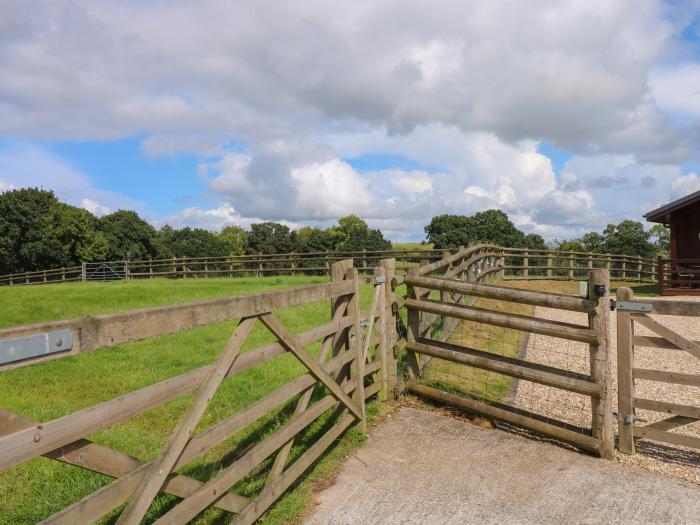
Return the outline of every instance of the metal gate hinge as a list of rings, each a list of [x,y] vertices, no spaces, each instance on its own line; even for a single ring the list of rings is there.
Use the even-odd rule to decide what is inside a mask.
[[[610,300],[610,309],[615,310],[635,312],[648,313],[652,311],[652,305],[648,303],[631,301],[620,301]]]

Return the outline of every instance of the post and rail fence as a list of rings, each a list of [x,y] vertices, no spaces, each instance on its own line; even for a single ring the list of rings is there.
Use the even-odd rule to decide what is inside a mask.
[[[440,261],[448,251],[452,256],[460,250],[406,250],[265,254],[219,257],[175,257],[171,258],[84,263],[79,266],[24,272],[0,276],[0,286],[100,280],[163,278],[193,278],[286,275],[330,275],[332,264],[351,257],[360,274],[370,275],[381,259],[394,258],[397,262],[395,271],[401,275],[412,267],[422,267]],[[623,281],[657,281],[657,260],[621,255],[549,250],[533,250],[521,248],[504,248],[493,245],[476,245],[466,249],[477,251],[481,247],[488,246],[501,261],[501,277],[505,279],[566,279],[571,280],[585,278],[590,270],[596,268],[605,268],[610,271],[611,279]]]

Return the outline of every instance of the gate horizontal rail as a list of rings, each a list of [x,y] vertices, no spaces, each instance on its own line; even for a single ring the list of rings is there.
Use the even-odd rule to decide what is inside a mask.
[[[413,392],[472,411],[477,412],[559,438],[608,458],[612,456],[614,444],[613,437],[611,401],[608,391],[610,371],[607,343],[607,324],[609,276],[605,270],[593,270],[587,298],[520,290],[492,285],[463,282],[458,279],[420,276],[423,269],[410,273],[403,279],[409,290],[403,304],[408,309],[409,333],[405,344],[411,366],[407,388]],[[591,427],[587,429],[568,424],[546,414],[539,415],[497,402],[462,396],[420,383],[428,361],[415,356],[425,356],[429,359],[436,359],[570,392],[591,398]],[[590,364],[590,375],[583,374],[530,361],[525,358],[500,355],[490,349],[482,350],[458,344],[435,340],[427,335],[422,317],[427,315],[476,323],[581,342],[589,344]],[[453,293],[462,298],[471,297],[587,313],[589,326],[579,325],[463,304],[448,302]],[[430,298],[431,291],[440,291],[441,300]],[[428,267],[434,270],[438,266],[434,264]]]
[[[182,499],[158,519],[157,523],[186,522],[211,505],[236,514],[235,523],[253,523],[352,424],[365,425],[365,400],[382,392],[388,396],[393,354],[387,346],[386,285],[383,269],[378,269],[371,312],[360,312],[358,274],[350,259],[333,265],[333,283],[302,288],[226,298],[6,329],[0,332],[0,338],[20,334],[37,333],[57,324],[71,330],[79,353],[232,319],[240,320],[216,362],[50,421],[37,422],[0,408],[0,471],[41,456],[115,478],[111,483],[45,519],[43,523],[91,523],[126,503],[117,523],[140,523],[159,491]],[[157,458],[146,462],[89,440],[88,436],[192,392],[197,393]],[[289,352],[308,371],[198,433],[193,433],[222,382]],[[297,398],[297,409],[280,428],[257,443],[207,481],[200,481],[175,472],[238,433],[242,432],[271,411],[279,409]],[[277,318],[273,311],[326,299],[331,303],[332,321],[298,334],[291,333]],[[230,492],[231,487],[247,476],[272,454],[275,458],[264,488],[253,499]],[[292,462],[288,462],[295,438],[323,415],[330,417],[326,430]],[[240,354],[241,347],[254,324],[259,322],[276,337],[276,341]],[[304,347],[317,340],[322,343],[319,355],[313,358]],[[318,400],[311,396],[317,386],[326,391]],[[370,327],[363,331],[361,321]],[[54,358],[72,355],[70,351]]]

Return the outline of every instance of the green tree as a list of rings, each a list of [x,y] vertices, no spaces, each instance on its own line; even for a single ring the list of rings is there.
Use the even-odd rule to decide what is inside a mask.
[[[107,257],[110,260],[120,260],[129,257],[133,260],[139,260],[158,257],[158,242],[156,229],[145,221],[134,211],[120,210],[98,219],[98,227],[107,239],[109,246]]]
[[[540,248],[544,247],[544,241],[539,235],[533,234],[527,236],[512,223],[504,212],[500,210],[487,210],[470,216],[456,215],[442,215],[434,217],[425,229],[429,243],[433,243],[436,249],[454,248],[461,245],[466,246],[476,243],[491,243],[506,247],[525,247]]]
[[[108,242],[104,234],[97,230],[98,219],[86,210],[58,202],[53,205],[45,218],[44,233],[44,242],[49,254],[45,260],[45,267],[49,268],[79,265],[81,261],[88,262],[101,261],[106,259],[109,249]]]
[[[283,224],[274,222],[252,223],[250,232],[248,235],[248,245],[247,249],[248,253],[254,254],[261,253],[265,254],[278,253],[289,253],[295,248],[296,242],[296,234]]]
[[[391,242],[385,239],[381,231],[377,229],[370,229],[366,222],[355,215],[349,215],[339,219],[337,227],[330,228],[330,234],[336,238],[334,249],[341,252],[369,250],[367,251],[378,251],[391,249]]]
[[[227,248],[228,255],[242,255],[246,252],[248,241],[248,232],[242,228],[237,226],[227,226],[222,229],[218,236],[225,244]]]
[[[297,237],[298,251],[303,252],[320,252],[333,251],[337,241],[337,237],[332,230],[306,226],[297,231]]]
[[[664,224],[655,224],[649,231],[652,239],[654,239],[654,243],[657,255],[660,255],[666,258],[670,256],[670,229]]]
[[[650,240],[651,234],[645,230],[643,224],[637,221],[629,220],[624,220],[616,225],[610,224],[603,230],[604,244],[604,250],[609,253],[648,257],[652,257],[655,252],[655,246]]]
[[[37,188],[27,188],[8,191],[0,194],[0,272],[6,274],[47,268],[48,260],[50,253],[46,244],[45,233],[45,219],[49,212],[58,202],[53,192],[41,190]]]
[[[226,242],[212,232],[204,229],[186,227],[178,230],[166,225],[159,232],[161,245],[160,249],[162,254],[169,257],[218,257],[228,255]]]

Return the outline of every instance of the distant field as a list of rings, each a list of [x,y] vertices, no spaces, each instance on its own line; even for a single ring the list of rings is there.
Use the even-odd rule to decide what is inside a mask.
[[[392,243],[392,249],[397,250],[422,250],[427,251],[433,249],[433,244],[429,243],[423,244],[419,242],[413,242],[411,243]]]
[[[213,362],[230,334],[235,323],[227,322],[0,373],[0,407],[40,421],[53,419]],[[162,279],[109,283],[80,283],[0,288],[0,326],[43,321],[291,287],[328,281],[327,277],[282,276],[259,278],[167,280]],[[105,485],[111,478],[41,458],[0,473],[0,524],[34,523]],[[246,406],[303,373],[305,369],[291,356],[286,354],[224,382],[199,425],[204,428]],[[155,457],[191,399],[191,394],[91,436],[97,442],[143,459]],[[289,407],[270,414],[186,467],[182,472],[201,480],[208,479],[250,445],[273,432],[289,417]],[[362,442],[364,437],[352,428],[301,483],[279,500],[264,519],[263,523],[287,523],[300,513],[307,503],[312,482],[330,475],[340,457]],[[281,321],[294,332],[300,332],[331,320],[328,300],[277,312]],[[261,490],[264,482],[263,472],[256,472],[234,487],[237,493],[253,497]],[[274,341],[273,337],[258,323],[246,342],[245,350]],[[202,513],[193,523],[221,523],[230,521],[231,515],[211,509]],[[169,496],[159,496],[147,518],[150,523],[178,500]],[[330,416],[329,412],[311,428],[303,447],[308,447]],[[371,305],[371,285],[361,288],[363,310]],[[368,413],[372,418],[378,408],[370,403]],[[320,350],[317,344],[308,347],[312,354]],[[117,517],[111,514],[104,522],[113,523]],[[303,448],[297,445],[293,454],[299,454]]]

